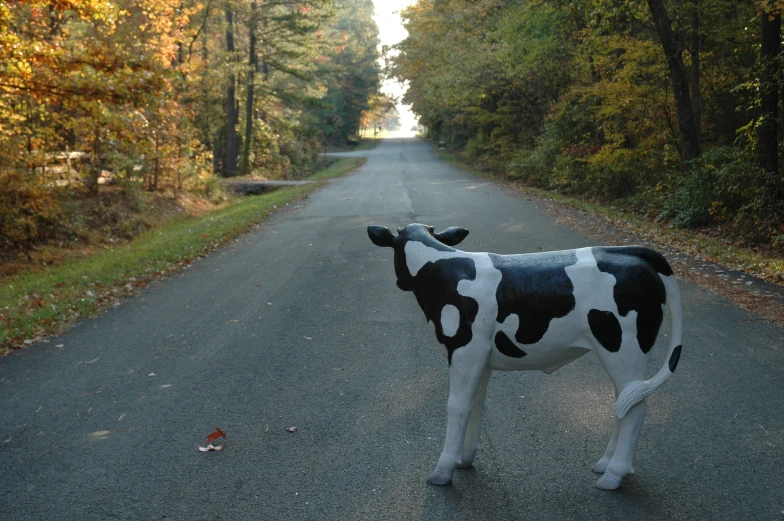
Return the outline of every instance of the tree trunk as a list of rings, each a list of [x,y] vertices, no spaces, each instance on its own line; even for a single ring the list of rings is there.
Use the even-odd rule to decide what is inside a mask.
[[[154,166],[152,180],[149,190],[153,192],[157,191],[160,174],[160,133],[155,131],[155,149]]]
[[[700,153],[699,138],[699,130],[695,121],[689,89],[689,75],[683,61],[682,52],[671,26],[671,21],[664,7],[662,0],[648,0],[648,5],[662,45],[670,73],[670,80],[675,100],[677,114],[681,157],[685,162],[697,157]]]
[[[698,146],[702,146],[700,137],[702,107],[701,80],[700,70],[701,34],[700,9],[701,0],[695,0],[691,7],[691,47],[690,51],[691,59],[690,82],[692,107],[694,122],[697,132],[697,138]]]
[[[233,177],[236,173],[237,143],[237,136],[236,129],[238,114],[235,98],[235,77],[233,69],[234,55],[235,50],[233,28],[233,14],[230,8],[226,7],[225,14],[227,26],[226,31],[226,38],[227,50],[230,56],[230,71],[228,76],[227,95],[226,108],[227,106],[227,119],[226,152],[223,173],[223,177]]]
[[[252,1],[250,5],[249,36],[249,52],[247,82],[247,91],[245,113],[245,136],[239,169],[241,174],[248,174],[250,171],[250,155],[252,142],[254,97],[254,87],[255,73],[257,69],[256,42],[257,39],[256,34],[256,2]]]
[[[92,155],[88,172],[88,176],[85,184],[89,194],[93,196],[97,195],[99,186],[98,182],[102,169],[102,163],[100,158],[101,154],[101,126],[97,124],[94,130],[92,150]]]
[[[777,83],[778,67],[777,58],[780,52],[781,24],[781,13],[775,14],[763,11],[762,16],[762,36],[760,61],[761,67],[760,80],[761,102],[761,120],[758,128],[759,160],[760,165],[765,171],[778,173],[778,92]]]

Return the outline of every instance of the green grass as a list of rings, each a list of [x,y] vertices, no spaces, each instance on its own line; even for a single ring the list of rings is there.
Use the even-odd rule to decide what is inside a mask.
[[[318,188],[326,181],[358,168],[365,162],[366,158],[343,158],[308,179],[318,182],[307,185],[284,188],[264,195],[244,197],[227,206],[198,218],[183,218],[145,233],[127,244],[99,254],[66,263],[40,272],[24,273],[0,282],[0,355],[50,335],[61,332],[78,320],[84,319],[132,294],[153,280],[157,280],[188,265],[195,259],[248,231],[277,208],[306,195]]]
[[[464,163],[452,154],[438,150],[438,156],[452,165],[480,178],[506,182],[515,188],[535,196],[553,200],[565,205],[597,215],[625,227],[640,236],[652,237],[657,242],[668,245],[703,260],[716,263],[732,269],[745,272],[775,284],[784,283],[784,260],[779,256],[736,246],[695,231],[677,228],[661,223],[649,221],[617,208],[604,206],[591,202],[562,195],[558,193],[513,183],[490,173],[480,171]]]

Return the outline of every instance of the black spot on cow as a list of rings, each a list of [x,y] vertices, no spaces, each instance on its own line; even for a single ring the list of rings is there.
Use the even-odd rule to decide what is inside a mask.
[[[674,349],[670,357],[669,362],[669,368],[671,373],[675,373],[674,372],[678,364],[681,352],[682,346],[678,344]]]
[[[459,294],[457,290],[458,283],[462,280],[476,280],[476,270],[474,261],[469,258],[451,258],[426,263],[413,278],[412,290],[428,321],[434,322],[437,340],[447,348],[449,363],[455,350],[469,343],[472,338],[471,327],[478,312],[478,304],[476,300]],[[458,330],[454,336],[450,337],[444,335],[440,320],[441,311],[445,305],[451,305],[456,307],[460,317]]]
[[[659,274],[669,275],[673,273],[668,263],[658,252],[642,247],[601,247],[592,249],[599,270],[613,275],[616,279],[614,290],[614,298],[620,315],[626,317],[631,310],[637,311],[637,339],[643,353],[648,353],[653,346],[663,319],[663,306],[666,301],[666,291]]]
[[[516,314],[519,318],[519,326],[515,334],[515,340],[521,344],[533,344],[541,340],[547,331],[551,320],[565,316],[575,308],[574,287],[564,268],[577,263],[576,253],[572,251],[559,251],[535,254],[515,255],[490,255],[493,266],[501,272],[502,278],[496,293],[498,304],[498,322],[503,323],[509,315]]]
[[[412,224],[398,230],[398,235],[394,237],[393,244],[393,248],[395,252],[394,259],[395,272],[397,276],[397,286],[402,290],[411,292],[414,288],[414,279],[411,275],[408,270],[405,251],[406,244],[411,241],[419,242],[432,249],[443,252],[455,252],[456,250],[438,241],[432,234],[433,228],[422,224]],[[371,232],[375,232],[374,227],[369,227],[368,232],[372,241],[374,238]]]
[[[594,336],[607,351],[616,352],[620,349],[622,340],[622,330],[617,318],[611,311],[602,311],[595,309],[591,309],[588,314],[588,321],[590,329]]]
[[[504,332],[500,331],[495,335],[495,345],[500,353],[506,356],[514,358],[521,358],[527,355],[527,353],[517,347]]]

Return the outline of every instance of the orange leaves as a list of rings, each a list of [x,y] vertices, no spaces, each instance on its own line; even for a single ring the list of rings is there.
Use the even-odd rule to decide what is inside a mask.
[[[220,428],[216,427],[216,430],[207,437],[205,443],[208,444],[222,437],[225,438],[226,436],[225,434]]]
[[[206,445],[205,447],[199,446],[198,450],[202,452],[217,451],[223,450],[226,444],[225,442],[215,445],[214,446],[212,442],[220,438],[226,439],[226,434],[219,428],[217,426],[214,432],[207,436],[205,443]]]

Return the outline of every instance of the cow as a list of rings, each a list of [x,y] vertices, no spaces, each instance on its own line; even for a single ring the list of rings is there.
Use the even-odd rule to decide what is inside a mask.
[[[488,383],[493,370],[540,370],[549,374],[593,350],[615,386],[615,420],[609,445],[592,470],[602,475],[595,485],[606,490],[618,489],[624,476],[633,472],[632,463],[647,406],[645,398],[668,380],[677,366],[681,351],[683,313],[678,282],[663,255],[644,247],[589,247],[571,250],[509,255],[467,252],[454,249],[469,233],[464,228],[450,227],[436,234],[434,227],[413,223],[393,233],[383,226],[369,226],[367,232],[374,245],[392,248],[398,288],[413,293],[449,363],[449,387],[446,439],[436,467],[426,481],[430,485],[449,485],[456,468],[471,468],[479,445],[480,425]],[[662,323],[665,307],[669,308],[671,328],[669,351],[662,368],[650,380],[645,380],[646,364]]]

